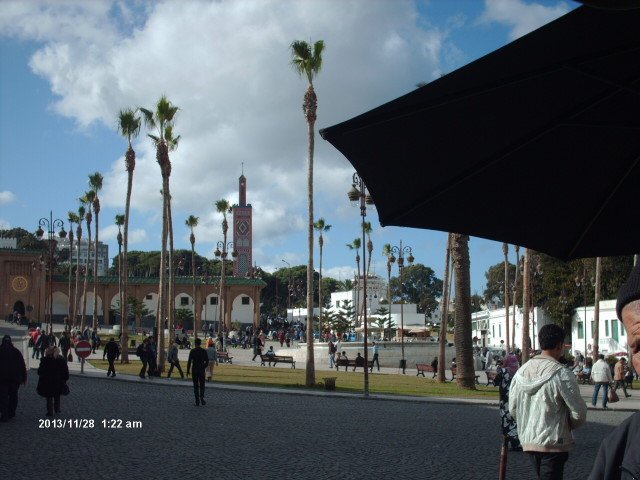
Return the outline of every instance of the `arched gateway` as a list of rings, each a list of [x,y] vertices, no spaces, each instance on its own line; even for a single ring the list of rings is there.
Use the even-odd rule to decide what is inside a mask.
[[[44,269],[40,268],[40,257],[42,252],[11,249],[0,249],[0,304],[3,318],[9,318],[16,310],[36,321],[46,322],[48,314],[48,278]],[[222,298],[228,300],[221,302],[225,312],[218,312],[219,317],[224,319],[227,329],[231,328],[232,322],[239,321],[257,326],[260,318],[260,292],[266,285],[261,279],[226,277]],[[196,277],[196,298],[193,302],[193,282],[191,277],[178,277],[175,282],[176,308],[190,308],[195,315],[196,306],[200,306],[199,318],[204,321],[208,312],[210,321],[216,306],[220,307],[217,300],[220,293],[219,278],[208,278]],[[99,301],[98,317],[102,325],[114,324],[115,318],[112,311],[103,312],[102,307],[114,309],[115,304],[112,300],[118,298],[118,277],[114,276],[98,277],[97,294]],[[61,324],[68,315],[69,281],[68,276],[54,276],[52,285],[53,297],[53,321]],[[137,278],[133,277],[129,279],[128,295],[152,307],[154,298],[157,306],[158,278]],[[87,297],[93,298],[93,281],[90,276]],[[188,305],[180,305],[180,298],[189,298]],[[91,316],[93,305],[91,301],[91,306],[87,305],[87,315]],[[71,286],[71,299],[75,296],[73,280]],[[208,304],[214,302],[210,299],[216,299],[214,306]],[[241,298],[241,303],[236,302],[236,298]],[[80,290],[78,298],[83,296]],[[242,317],[237,317],[241,311]]]

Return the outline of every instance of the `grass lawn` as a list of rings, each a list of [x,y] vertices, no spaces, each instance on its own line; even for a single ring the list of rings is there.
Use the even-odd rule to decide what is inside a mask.
[[[495,387],[477,386],[477,390],[465,390],[457,387],[455,383],[447,382],[443,384],[438,383],[433,380],[413,375],[394,375],[373,373],[369,375],[370,393],[457,398],[477,398],[498,401],[498,389]],[[281,388],[305,388],[305,370],[285,367],[261,367],[220,364],[214,369],[214,382],[243,385],[251,385]],[[341,392],[358,393],[363,392],[363,372],[355,372],[316,371],[316,382],[324,383],[323,377],[337,377],[336,384],[336,390]],[[140,372],[141,362],[137,359],[133,359],[129,365],[116,364],[116,372],[136,375]],[[88,360],[93,366],[106,371],[108,365],[106,361],[100,360]],[[174,369],[171,378],[180,379],[179,373]],[[186,361],[180,364],[186,373]],[[324,388],[322,384],[314,388]]]

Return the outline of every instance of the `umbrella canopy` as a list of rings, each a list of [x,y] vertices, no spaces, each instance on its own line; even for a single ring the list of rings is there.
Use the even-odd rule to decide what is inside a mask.
[[[529,247],[562,259],[629,254],[640,251],[640,223],[636,220],[640,180],[640,10],[607,10],[583,6],[486,56],[415,91],[343,123],[321,130],[320,134],[346,156],[364,180],[376,204],[381,224],[422,228],[462,233]]]

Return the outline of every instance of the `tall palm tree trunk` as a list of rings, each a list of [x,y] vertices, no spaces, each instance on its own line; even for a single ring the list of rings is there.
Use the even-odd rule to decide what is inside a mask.
[[[475,389],[475,373],[473,359],[473,352],[471,322],[470,277],[470,264],[468,243],[469,239],[468,235],[452,234],[452,246],[451,246],[455,279],[455,333],[456,357],[458,373],[457,378],[457,386],[467,389]]]
[[[124,237],[123,238],[123,257],[122,280],[122,307],[121,330],[122,334],[121,341],[121,363],[129,364],[128,351],[128,236],[133,175],[133,168],[129,166],[135,165],[135,154],[129,141],[129,148],[126,155],[128,160],[132,158],[134,163],[127,161],[127,190],[125,208]]]
[[[322,270],[323,248],[323,244],[322,233],[320,233],[319,244],[320,247],[319,252],[319,282],[318,286],[319,306],[318,328],[319,332],[319,342],[323,341],[322,340],[322,310],[323,306],[322,301]]]
[[[449,233],[448,235],[446,251],[446,259],[443,283],[443,289],[441,317],[439,336],[439,347],[438,364],[440,367],[438,370],[437,379],[439,383],[443,383],[446,381],[445,370],[445,349],[447,342],[447,327],[449,300],[449,284],[451,255],[451,234]]]
[[[82,229],[79,223],[76,229],[77,239],[76,266],[75,277],[74,299],[73,303],[72,320],[72,324],[75,326],[77,322],[78,296],[79,288],[80,260],[80,249],[82,233]]]
[[[164,325],[165,319],[168,313],[167,308],[169,304],[167,290],[167,248],[169,221],[168,223],[169,200],[169,179],[166,171],[166,167],[161,164],[163,183],[163,221],[160,260],[159,294],[158,303],[158,313],[156,321],[157,333],[156,343],[157,347],[157,359],[158,369],[162,372],[164,364]],[[166,151],[166,145],[160,143],[159,151],[163,145]]]
[[[313,329],[313,275],[314,271],[313,262],[314,224],[313,183],[314,143],[314,127],[316,118],[317,98],[312,84],[310,84],[305,95],[305,105],[309,106],[306,110],[308,127],[308,173],[307,177],[308,191],[308,253],[307,276],[307,349],[306,374],[306,385],[311,386],[315,385],[315,371],[314,352]]]
[[[526,363],[529,359],[530,347],[529,329],[530,307],[529,300],[530,302],[530,259],[531,255],[529,249],[526,247],[524,257],[524,264],[522,277],[523,281],[523,316],[522,339],[522,364]]]
[[[517,303],[516,298],[518,282],[518,274],[520,267],[519,246],[515,245],[514,247],[516,255],[516,265],[514,278],[513,297],[512,325],[511,336],[511,345],[515,350],[516,340],[516,307]]]
[[[510,336],[509,313],[509,277],[508,248],[508,244],[503,242],[504,266],[504,296],[505,318],[505,325],[506,347],[508,353],[510,350]]]
[[[98,200],[96,196],[96,203],[94,203],[95,219],[95,239],[93,277],[93,292],[94,296],[93,301],[93,329],[96,330],[98,326],[98,303],[97,288],[98,266],[98,259],[99,225],[99,214],[100,210]],[[104,314],[103,315],[103,322],[105,321]],[[103,312],[104,310],[104,301],[103,303]]]
[[[91,238],[91,229],[90,225],[91,213],[87,212],[87,256],[85,264],[84,280],[83,287],[83,302],[81,320],[81,331],[84,331],[85,325],[86,314],[87,298],[86,299],[87,294],[88,280],[90,263],[91,245],[92,245]]]
[[[74,237],[73,232],[73,225],[74,224],[70,223],[69,240],[69,260],[68,283],[68,315],[66,328],[70,331],[73,320],[72,314],[73,312],[72,301],[72,285],[73,255],[73,241]]]
[[[600,310],[599,306],[601,293],[601,257],[597,257],[596,260],[595,286],[594,301],[594,323],[593,346],[593,356],[594,360],[598,358],[599,350],[599,324]]]
[[[195,264],[195,237],[191,244],[191,259],[192,281],[192,287],[194,307],[194,337],[198,339],[198,333],[200,329],[200,324],[199,320],[200,314],[199,304],[196,297],[196,278],[195,271],[196,273]]]

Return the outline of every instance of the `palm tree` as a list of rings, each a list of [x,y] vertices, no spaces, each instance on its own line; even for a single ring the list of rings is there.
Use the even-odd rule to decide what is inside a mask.
[[[196,272],[195,265],[195,241],[194,228],[198,225],[199,217],[190,215],[185,222],[191,231],[190,237],[191,249],[191,259],[192,281],[193,291],[194,313],[194,334],[195,338],[198,338],[200,313],[198,308],[199,304],[196,300],[196,283],[195,276]]]
[[[458,368],[457,382],[458,386],[467,389],[475,389],[475,374],[473,360],[473,347],[472,342],[471,319],[470,276],[470,264],[468,243],[469,239],[468,235],[452,234],[451,243],[451,251],[455,281],[455,326],[454,341],[456,348],[457,370]]]
[[[508,250],[508,243],[504,242],[503,244],[504,266],[504,295],[505,317],[505,325],[506,347],[508,353],[510,350],[510,336],[509,313],[509,273]]]
[[[300,76],[306,76],[309,84],[304,97],[303,110],[308,127],[308,174],[307,178],[308,188],[308,254],[307,277],[307,348],[306,385],[310,387],[315,384],[315,371],[313,341],[313,275],[314,271],[313,262],[313,217],[313,167],[314,145],[314,127],[316,119],[317,105],[317,97],[313,85],[313,80],[322,68],[322,55],[324,48],[324,42],[320,40],[314,43],[313,48],[306,41],[295,41],[291,44],[292,66]]]
[[[115,217],[115,223],[118,228],[117,240],[118,246],[118,296],[121,321],[121,329],[122,327],[122,322],[124,306],[123,305],[123,289],[122,260],[122,251],[123,237],[121,229],[124,224],[125,220],[125,214],[117,214]]]
[[[599,351],[599,326],[600,310],[599,306],[601,293],[601,257],[596,257],[595,273],[594,310],[594,321],[593,344],[593,357],[595,361],[598,357]],[[586,336],[586,329],[585,334]]]
[[[361,245],[361,238],[357,238],[350,244],[346,244],[347,248],[356,251],[357,275],[357,280],[354,286],[356,289],[356,299],[355,320],[355,324],[357,328],[359,325],[358,321],[359,309],[359,299],[360,277],[360,257],[359,253]]]
[[[68,283],[68,315],[67,328],[70,329],[73,321],[73,312],[72,289],[73,251],[73,242],[74,238],[73,225],[79,223],[78,215],[72,211],[68,211],[69,232],[68,236],[69,240],[69,260]]]
[[[327,232],[331,229],[331,225],[325,223],[324,217],[320,219],[314,223],[314,227],[319,233],[319,245],[320,249],[319,268],[319,285],[318,289],[319,293],[319,340],[321,340],[322,334],[322,309],[323,305],[322,298],[322,270],[323,248],[323,232]]]
[[[78,299],[79,284],[80,264],[80,251],[82,235],[82,223],[85,219],[85,207],[81,204],[78,209],[77,220],[77,226],[76,230],[77,238],[75,278],[74,298],[72,316],[72,323],[75,327],[77,321]]]
[[[371,239],[372,227],[371,222],[363,222],[364,231],[367,237],[367,249],[368,253],[367,268],[365,274],[367,275],[369,274],[372,257],[373,247],[373,243]]]
[[[94,256],[93,279],[94,294],[93,317],[93,330],[97,329],[98,324],[97,307],[97,288],[98,266],[99,225],[100,202],[98,193],[102,189],[103,183],[103,176],[98,172],[96,172],[89,176],[89,184],[91,189],[94,193],[93,206],[93,210],[95,214],[95,241]],[[104,303],[103,305],[103,321],[104,319]]]
[[[141,125],[141,121],[140,117],[136,116],[136,110],[130,109],[120,110],[118,120],[118,132],[128,140],[128,148],[125,155],[125,162],[127,173],[127,188],[124,219],[123,253],[121,277],[122,277],[121,310],[121,363],[128,363],[128,302],[122,300],[128,298],[127,294],[128,284],[128,229],[129,225],[133,175],[136,163],[136,154],[132,147],[132,139],[137,137],[139,133]]]
[[[225,263],[227,243],[227,233],[228,229],[227,214],[231,213],[232,209],[229,201],[225,199],[222,199],[215,202],[217,212],[223,215],[222,227],[223,235],[223,249],[222,253],[218,248],[215,253],[216,256],[221,256],[222,265],[221,266],[221,270],[219,296],[219,306],[221,314],[218,318],[218,332],[223,333],[223,323],[225,330],[227,326],[226,311],[225,273]]]
[[[167,238],[169,231],[170,190],[169,185],[171,166],[169,152],[177,148],[180,137],[173,134],[174,118],[178,110],[164,95],[157,102],[155,111],[140,108],[148,128],[155,130],[157,134],[148,134],[156,148],[156,159],[160,166],[162,178],[163,215],[159,275],[157,322],[158,337],[157,342],[158,368],[163,372],[165,359],[164,336],[164,323],[168,313],[168,305],[165,291],[166,287],[167,245]],[[169,265],[173,263],[173,258],[169,255]]]
[[[85,265],[83,292],[83,303],[81,319],[81,330],[83,331],[85,327],[86,306],[87,302],[86,298],[87,292],[88,277],[90,270],[91,242],[91,233],[92,211],[91,211],[95,194],[92,190],[85,192],[84,196],[79,200],[87,206],[87,210],[85,215],[85,219],[87,228],[87,255]]]
[[[441,315],[439,335],[439,351],[438,360],[439,364],[444,366],[438,370],[437,378],[439,383],[444,383],[446,380],[444,364],[445,366],[445,349],[447,342],[447,335],[448,313],[450,298],[450,275],[451,253],[451,245],[452,235],[450,232],[448,235],[445,259],[445,268],[443,282],[443,289]]]
[[[516,299],[516,295],[518,284],[518,272],[520,268],[520,260],[519,253],[520,247],[515,244],[514,248],[516,255],[516,265],[514,277],[514,283],[512,291],[513,304],[512,317],[511,342],[512,347],[515,348],[515,341],[516,307],[517,302]]]

